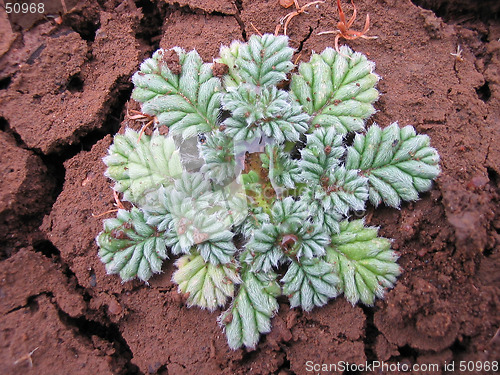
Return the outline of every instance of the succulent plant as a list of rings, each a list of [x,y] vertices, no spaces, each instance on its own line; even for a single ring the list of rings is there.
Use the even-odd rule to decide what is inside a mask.
[[[412,125],[401,128],[396,122],[383,129],[374,124],[365,130],[365,122],[375,111],[373,104],[380,95],[375,88],[379,78],[374,72],[374,62],[344,46],[338,52],[330,47],[295,68],[287,37],[265,35],[222,47],[216,63],[204,63],[195,50],[187,52],[177,47],[169,51],[159,50],[143,63],[132,79],[135,86],[132,97],[142,104],[142,112],[155,120],[153,135],[143,135],[131,129],[116,135],[104,161],[107,166],[106,175],[115,182],[114,190],[133,206],[130,210],[120,209],[116,218],[104,220],[104,230],[97,237],[99,255],[109,274],[119,274],[124,281],[138,278],[146,282],[153,274],[161,272],[162,262],[170,256],[179,256],[173,278],[189,304],[212,310],[225,309],[219,318],[231,348],[255,347],[261,334],[270,332],[272,316],[278,311],[278,296],[286,296],[292,306],[308,311],[343,293],[348,302],[373,305],[375,298],[382,298],[386,289],[392,287],[401,271],[389,240],[378,236],[378,228],[365,226],[364,220],[348,220],[351,212],[364,210],[367,201],[376,206],[383,203],[397,209],[403,201],[417,201],[419,193],[429,190],[433,180],[440,173],[438,152],[430,146],[427,135],[417,135]],[[172,52],[178,60],[172,65]]]

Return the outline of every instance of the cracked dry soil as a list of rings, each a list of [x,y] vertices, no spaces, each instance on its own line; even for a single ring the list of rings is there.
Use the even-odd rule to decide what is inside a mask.
[[[400,263],[404,271],[395,288],[373,307],[351,306],[341,297],[310,313],[289,309],[285,300],[273,322],[273,331],[262,339],[256,350],[229,350],[213,313],[184,306],[171,280],[172,266],[167,263],[162,274],[154,277],[149,286],[136,282],[121,284],[117,276],[107,276],[98,259],[94,239],[103,224],[93,216],[113,208],[112,192],[101,161],[115,133],[135,124],[123,120],[127,107],[137,106],[129,100],[132,87],[130,78],[142,60],[159,47],[196,48],[207,62],[217,55],[220,45],[251,36],[255,29],[269,33],[287,12],[274,0],[181,0],[93,1],[75,7],[62,16],[62,25],[39,17],[28,26],[11,28],[4,10],[0,9],[0,367],[1,374],[307,374],[305,362],[322,363],[380,361],[407,363],[442,363],[453,361],[490,361],[500,359],[499,197],[500,167],[500,44],[499,5],[494,1],[414,1],[428,10],[406,0],[356,0],[359,15],[353,29],[361,29],[366,12],[372,20],[370,34],[378,36],[376,40],[355,40],[348,44],[376,62],[381,95],[373,121],[384,127],[397,120],[401,125],[413,124],[420,133],[428,134],[442,157],[442,172],[432,190],[417,202],[404,204],[401,210],[367,208],[368,224],[380,226],[382,236],[395,239],[392,246],[401,253]],[[338,19],[333,0],[293,19],[288,33],[298,61],[308,60],[311,53],[333,45],[333,38],[316,33],[334,28]],[[459,44],[463,50],[461,61],[452,55]]]

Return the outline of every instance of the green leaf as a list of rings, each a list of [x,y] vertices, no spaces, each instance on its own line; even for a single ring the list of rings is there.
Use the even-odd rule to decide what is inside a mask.
[[[241,282],[236,265],[231,263],[216,266],[211,263],[207,263],[200,254],[195,253],[183,256],[176,261],[176,265],[178,269],[173,275],[173,281],[179,285],[178,289],[179,293],[188,294],[187,301],[188,308],[195,304],[202,308],[207,308],[212,311],[218,307],[225,305],[228,299],[234,296],[235,285]]]
[[[197,248],[204,260],[215,265],[228,263],[232,261],[237,250],[233,242],[233,238],[234,234],[229,230],[224,230],[208,236],[208,240],[198,244]]]
[[[141,281],[146,281],[151,277],[153,273],[160,273],[163,259],[167,258],[167,253],[165,241],[154,228],[146,224],[143,214],[139,209],[133,208],[131,211],[119,210],[116,218],[104,220],[104,231],[100,233],[96,239],[97,244],[100,248],[99,252],[99,256],[101,260],[105,265],[108,274],[119,274],[123,281],[128,281],[138,277]]]
[[[301,106],[291,101],[287,92],[278,89],[274,86],[270,87],[256,87],[248,83],[235,88],[230,88],[223,98],[223,108],[231,112],[231,116],[224,121],[225,133],[237,141],[244,141],[251,142],[263,136],[274,138],[278,143],[282,143],[286,140],[295,142],[299,140],[300,134],[304,133],[308,127],[309,116],[303,112]]]
[[[315,258],[311,259],[307,259],[301,262],[292,262],[289,266],[288,270],[285,275],[281,280],[283,284],[283,294],[288,296],[290,303],[290,307],[300,306],[306,311],[310,311],[315,306],[322,306],[327,303],[328,299],[336,297],[339,293],[337,287],[340,283],[340,279],[335,275],[333,266],[320,258]]]
[[[224,328],[230,348],[235,350],[243,346],[254,349],[258,342],[260,334],[269,332],[271,329],[271,319],[278,309],[278,304],[276,299],[281,293],[280,287],[276,281],[276,274],[272,273],[255,273],[247,271],[242,274],[243,282],[230,308],[219,317],[219,322]]]
[[[108,156],[103,158],[104,163],[108,166],[105,175],[115,181],[114,191],[123,192],[123,199],[136,203],[143,199],[146,192],[157,189],[161,185],[167,185],[172,184],[174,179],[182,173],[182,166],[179,154],[172,137],[165,137],[156,132],[151,136],[143,135],[139,142],[139,133],[127,128],[124,135],[117,134],[108,151]]]
[[[172,216],[168,210],[167,207],[165,187],[161,185],[154,194],[148,194],[148,202],[142,207],[142,211],[147,224],[151,226],[156,228],[158,231],[165,232],[169,229],[172,221]]]
[[[277,266],[284,258],[283,250],[278,244],[281,233],[279,228],[273,224],[265,223],[259,228],[255,229],[251,240],[247,243],[246,248],[252,256],[251,263],[254,271],[258,272],[262,271],[266,272]]]
[[[139,72],[135,73],[132,79],[135,86],[132,96],[135,100],[142,102],[142,112],[156,117],[159,124],[168,126],[173,135],[179,134],[185,139],[196,135],[201,132],[207,132],[218,127],[217,122],[220,110],[221,96],[221,81],[212,75],[212,64],[204,64],[199,55],[195,50],[188,53],[177,47],[173,49],[178,56],[181,71],[179,75],[173,73],[165,60],[168,52],[162,49],[155,52],[152,58],[147,60],[142,64]]]
[[[193,246],[196,246],[204,260],[214,264],[229,263],[237,250],[232,240],[234,234],[228,229],[234,224],[234,218],[240,222],[244,219],[246,212],[238,212],[232,213],[230,208],[237,208],[222,191],[217,189],[200,173],[183,173],[181,178],[177,179],[174,185],[168,187],[161,191],[159,202],[164,205],[171,218],[166,236],[166,242],[171,248],[172,253],[177,254],[190,252]],[[238,210],[244,210],[241,206]]]
[[[343,46],[340,54],[331,48],[327,48],[320,54],[313,54],[309,63],[301,63],[297,74],[293,75],[290,87],[292,97],[300,103],[308,114],[312,116],[311,126],[317,125],[327,127],[334,127],[337,133],[342,134],[352,131],[360,131],[364,129],[364,120],[371,116],[375,111],[372,104],[378,97],[378,91],[374,88],[379,78],[373,71],[374,63],[367,60],[364,55],[354,52],[347,47]]]
[[[436,150],[430,146],[430,141],[427,135],[417,135],[414,128],[410,125],[400,129],[396,122],[383,130],[375,124],[371,126],[365,135],[356,135],[353,145],[349,147],[346,160],[346,168],[351,169],[359,169],[362,175],[368,177],[370,201],[377,207],[382,201],[388,206],[399,207],[401,200],[408,201],[414,201],[418,199],[418,193],[429,190],[432,184],[432,180],[436,178],[440,172],[439,163],[439,156]]]
[[[337,212],[333,211],[329,212],[324,210],[321,205],[321,208],[318,208],[317,214],[315,217],[318,223],[329,236],[340,231],[340,227],[339,225],[341,218],[342,220],[342,215]]]
[[[222,53],[230,68],[230,75],[235,75],[239,78],[234,81],[240,81],[244,83],[248,83],[254,86],[272,86],[286,79],[286,74],[291,71],[294,65],[291,61],[293,54],[293,49],[288,46],[288,37],[282,35],[276,36],[270,34],[266,34],[262,36],[252,35],[247,43],[239,44],[236,52],[236,46],[232,46],[231,53],[226,52]],[[231,56],[237,56],[232,65]],[[233,70],[232,66],[237,66]]]
[[[300,201],[296,201],[291,197],[287,197],[281,200],[277,200],[274,204],[271,211],[272,217],[271,221],[275,224],[279,224],[283,226],[288,230],[296,230],[299,228],[303,227],[305,222],[310,214],[308,207],[306,203]]]
[[[238,58],[240,46],[244,43],[237,41],[233,41],[230,46],[221,46],[220,53],[220,58],[216,60],[216,62],[224,64],[228,66],[228,72],[223,78],[223,83],[225,88],[234,87],[238,87],[241,83],[241,77],[239,76],[238,67],[236,64],[236,59]]]
[[[269,179],[275,191],[280,195],[282,190],[295,188],[295,184],[301,182],[301,176],[300,178],[301,171],[296,160],[290,158],[289,154],[285,153],[283,147],[279,145],[266,145],[264,153],[260,155],[262,163],[262,167],[268,170]]]
[[[390,247],[390,240],[376,236],[379,229],[372,227],[365,227],[362,219],[349,222],[345,221],[340,224],[340,233],[332,236],[332,243],[327,249],[326,261],[334,266],[336,274],[340,276],[342,288],[346,299],[354,305],[358,300],[367,305],[373,305],[375,298],[382,298],[386,288],[392,287],[401,272],[401,268],[396,263],[398,256]]]
[[[242,174],[242,181],[244,185],[246,190],[256,191],[257,190],[256,185],[259,185],[259,178],[258,174],[254,170],[250,170],[247,174]]]
[[[320,201],[324,210],[328,212],[334,211],[346,217],[350,210],[359,211],[364,209],[366,200],[368,199],[368,179],[359,175],[356,170],[347,170],[342,166],[329,171],[326,176],[322,178],[320,187],[314,187],[310,190],[313,198]]]
[[[206,142],[200,146],[201,154],[205,162],[201,169],[205,176],[215,181],[216,183],[221,184],[225,183],[236,178],[237,168],[236,159],[235,161],[236,152],[233,140],[219,131],[206,135]]]
[[[245,239],[250,239],[255,231],[256,230],[266,223],[269,223],[270,219],[268,214],[264,212],[263,208],[258,206],[256,207],[251,204],[248,208],[248,214],[242,224],[238,227],[236,229],[237,232],[242,234]]]
[[[302,229],[300,234],[299,241],[300,246],[297,247],[297,251],[296,258],[302,261],[302,259],[308,259],[321,256],[325,253],[325,248],[328,244],[328,238],[327,234],[323,232],[321,227],[315,224],[311,223],[304,223],[303,229]]]
[[[313,184],[320,184],[322,178],[326,176],[332,169],[339,165],[340,159],[344,155],[345,149],[343,145],[343,136],[336,133],[334,126],[329,128],[323,128],[315,129],[312,133],[307,135],[307,140],[306,147],[301,150],[301,159],[298,163],[302,170],[302,175],[303,179]]]

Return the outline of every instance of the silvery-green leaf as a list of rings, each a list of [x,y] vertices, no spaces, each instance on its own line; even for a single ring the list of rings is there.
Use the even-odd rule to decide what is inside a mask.
[[[227,118],[223,123],[225,133],[236,141],[242,141],[251,142],[263,136],[274,138],[277,143],[282,143],[286,141],[298,141],[301,134],[307,130],[309,117],[297,103],[291,101],[287,92],[278,89],[274,86],[254,86],[250,84],[244,84],[236,88],[230,88],[224,95],[222,101],[224,108],[231,112],[231,117]]]
[[[237,53],[234,52],[235,46],[231,55],[236,57],[233,64],[237,67],[237,74],[239,81],[257,86],[272,86],[286,79],[286,75],[294,66],[291,60],[293,53],[293,49],[288,46],[288,37],[282,35],[278,36],[270,34],[265,34],[262,36],[256,35],[252,35],[247,42],[238,46]],[[233,63],[228,58],[228,53],[223,53],[229,63]]]
[[[273,267],[277,267],[279,263],[284,257],[283,251],[278,244],[280,233],[279,228],[272,224],[263,224],[260,228],[256,229],[253,236],[246,246],[246,248],[253,257],[252,264],[254,271],[262,271],[266,272],[271,270]]]
[[[295,201],[292,197],[288,197],[282,200],[277,200],[272,207],[270,223],[265,223],[254,231],[254,235],[247,244],[246,248],[251,256],[250,262],[252,271],[259,272],[261,271],[266,272],[282,263],[287,259],[308,259],[324,255],[326,247],[329,241],[328,235],[324,233],[319,225],[315,224],[309,220],[310,212],[306,202],[302,201]]]
[[[276,200],[272,208],[271,215],[272,213],[272,222],[276,224],[283,224],[289,227],[300,227],[304,225],[307,219],[310,214],[307,204],[304,202],[295,200],[291,197],[287,197],[281,200]]]
[[[230,348],[235,350],[243,346],[250,348],[254,348],[257,344],[261,333],[268,333],[271,329],[271,319],[278,309],[278,305],[276,297],[281,294],[281,290],[276,280],[276,274],[272,273],[255,273],[247,271],[242,276],[243,281],[230,308],[219,317],[219,322],[224,328]]]
[[[215,265],[222,263],[230,263],[237,250],[232,240],[234,235],[230,230],[232,226],[241,223],[247,212],[238,196],[225,194],[224,191],[215,186],[200,173],[189,173],[185,172],[173,185],[159,191],[158,204],[162,205],[168,214],[169,224],[165,239],[173,254],[188,254],[195,246],[204,260]],[[152,215],[147,207],[148,217]]]
[[[216,233],[210,236],[208,240],[197,245],[197,248],[204,260],[215,265],[220,264],[225,264],[229,263],[234,259],[234,255],[237,251],[237,250],[232,240],[233,238],[233,233],[226,229],[225,231]]]
[[[159,186],[172,184],[175,178],[182,174],[182,165],[173,138],[161,135],[156,132],[151,136],[143,135],[139,141],[139,133],[127,128],[124,135],[118,133],[108,151],[108,155],[102,159],[107,166],[105,175],[115,181],[114,191],[123,192],[123,199],[136,203],[143,199],[146,193],[152,190],[156,190]]]
[[[289,155],[284,150],[282,145],[266,145],[264,153],[260,155],[263,168],[267,168],[269,179],[277,194],[281,194],[282,191],[286,189],[294,189],[297,183],[301,182],[301,171],[296,160],[291,159]]]
[[[237,168],[236,159],[236,150],[233,140],[220,131],[207,134],[205,143],[200,146],[200,151],[205,163],[202,167],[201,170],[207,178],[214,180],[217,184],[222,184],[232,180],[236,179]]]
[[[314,199],[320,201],[324,212],[336,212],[346,217],[350,210],[356,211],[363,210],[365,206],[365,202],[368,198],[368,178],[359,175],[356,170],[348,170],[341,166],[330,171],[321,179],[320,186],[314,186],[311,190]]]
[[[143,103],[141,108],[143,113],[156,117],[159,125],[168,126],[172,134],[180,134],[185,139],[196,135],[201,132],[206,132],[218,127],[217,123],[220,110],[221,96],[221,80],[212,76],[212,64],[204,64],[195,50],[188,52],[176,47],[172,50],[178,55],[180,74],[174,74],[169,66],[166,56],[169,52],[162,49],[155,52],[152,57],[143,63],[139,72],[135,73],[132,78],[135,88],[131,96],[136,100]]]
[[[301,306],[305,311],[309,311],[316,306],[322,306],[327,303],[328,299],[336,297],[339,293],[337,286],[341,283],[338,277],[334,272],[334,267],[320,258],[313,258],[298,262],[293,262],[289,265],[288,270],[285,275],[281,280],[283,284],[283,294],[289,297],[291,307]]]
[[[100,248],[99,252],[99,256],[101,260],[105,265],[108,274],[119,274],[123,281],[129,281],[136,277],[143,281],[147,281],[154,273],[160,273],[163,260],[167,257],[167,251],[165,242],[162,235],[146,223],[142,212],[135,207],[131,211],[119,210],[116,218],[104,220],[104,229],[95,240]]]
[[[188,308],[194,305],[204,308],[207,308],[212,311],[218,307],[225,305],[228,299],[234,296],[235,285],[241,282],[236,265],[232,263],[229,263],[216,266],[209,262],[205,262],[202,256],[197,253],[193,253],[179,258],[175,263],[178,269],[173,275],[172,280],[179,285],[178,289],[179,293],[188,294],[187,301]]]
[[[423,135],[417,135],[414,128],[410,126],[400,128],[396,122],[383,130],[376,124],[372,125],[364,135],[359,134],[355,137],[353,145],[349,147],[346,160],[346,168],[353,170],[360,170],[360,174],[368,178],[370,201],[377,207],[382,201],[387,205],[398,208],[402,201],[414,201],[418,199],[418,193],[429,190],[432,184],[432,180],[436,178],[440,172],[439,161],[439,156],[436,150],[430,146],[429,136]]]
[[[396,262],[398,258],[397,254],[390,248],[390,240],[376,236],[379,229],[372,227],[365,227],[362,219],[349,222],[345,221],[340,224],[340,233],[333,235],[331,243],[327,250],[326,261],[334,266],[335,273],[340,276],[342,289],[347,300],[353,304],[359,301],[367,305],[373,305],[375,298],[382,298],[386,288],[392,287],[402,270]]]
[[[232,87],[238,87],[241,83],[241,77],[239,76],[238,67],[236,64],[236,60],[239,54],[239,49],[242,43],[238,41],[233,41],[230,46],[221,46],[220,51],[220,57],[216,61],[220,63],[224,64],[228,66],[228,72],[223,79],[223,83],[225,88]]]
[[[338,165],[345,151],[343,144],[343,136],[337,133],[333,126],[328,128],[323,128],[315,129],[312,133],[307,135],[307,141],[306,146],[301,151],[301,159],[299,165],[302,171],[302,178],[309,183],[320,184],[322,178],[326,176],[330,171]]]
[[[334,127],[337,133],[342,134],[352,131],[362,131],[364,127],[364,121],[376,111],[372,104],[378,97],[378,91],[374,88],[379,78],[373,71],[374,63],[367,60],[365,56],[342,45],[340,54],[332,48],[327,48],[320,54],[312,54],[310,62],[300,64],[297,74],[293,74],[290,86],[292,97],[300,103],[308,114],[312,116],[311,126],[317,125],[325,127]]]

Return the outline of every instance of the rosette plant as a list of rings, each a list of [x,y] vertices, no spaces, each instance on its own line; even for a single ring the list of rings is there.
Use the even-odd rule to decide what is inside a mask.
[[[219,319],[231,348],[255,347],[261,334],[270,332],[272,316],[278,311],[278,297],[288,298],[291,307],[309,311],[342,294],[353,304],[373,305],[375,298],[382,298],[386,289],[392,287],[401,271],[390,241],[377,235],[378,228],[364,226],[364,220],[349,220],[350,213],[365,209],[368,200],[374,207],[383,204],[398,208],[402,201],[416,201],[421,192],[427,191],[440,171],[438,154],[426,135],[417,135],[412,126],[399,127],[396,122],[382,129],[376,123],[365,129],[365,122],[375,111],[373,104],[380,95],[375,87],[379,78],[374,72],[374,62],[344,46],[337,52],[330,47],[296,67],[291,60],[294,52],[286,36],[254,35],[245,43],[236,41],[220,49],[220,57],[213,63],[204,63],[195,50],[188,52],[176,47],[169,51],[159,50],[143,63],[133,78],[135,88],[131,97],[142,104],[142,112],[155,120],[152,135],[142,135],[131,128],[116,136],[104,161],[107,166],[106,176],[115,182],[113,187],[132,208],[119,210],[116,218],[104,220],[104,230],[98,235],[99,255],[109,274],[119,274],[123,281],[139,278],[145,282],[154,274],[161,272],[163,260],[178,255],[173,279],[190,306],[223,310]]]

